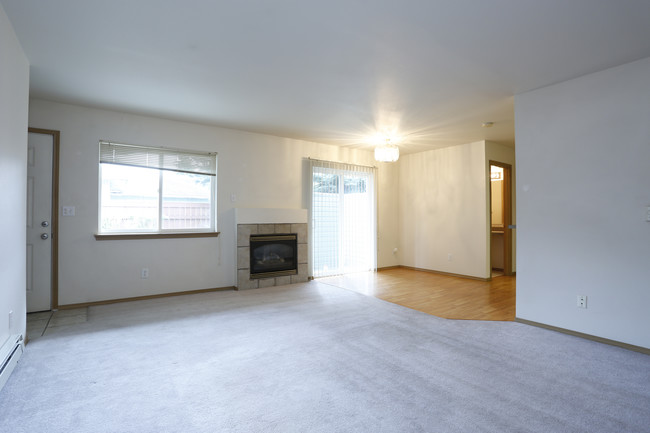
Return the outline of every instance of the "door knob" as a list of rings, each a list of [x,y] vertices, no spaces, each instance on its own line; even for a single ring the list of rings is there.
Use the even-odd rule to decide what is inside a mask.
[[[49,226],[49,222],[47,221],[43,221],[41,224],[42,227],[47,227]]]
[[[49,235],[46,233],[44,233],[40,235],[41,239],[45,240],[49,238]]]

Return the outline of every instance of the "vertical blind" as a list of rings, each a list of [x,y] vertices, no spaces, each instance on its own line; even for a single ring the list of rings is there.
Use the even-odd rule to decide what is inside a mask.
[[[318,277],[372,270],[376,269],[376,213],[375,176],[376,168],[316,160],[310,160],[312,188],[311,187],[310,244],[310,256],[311,275]]]

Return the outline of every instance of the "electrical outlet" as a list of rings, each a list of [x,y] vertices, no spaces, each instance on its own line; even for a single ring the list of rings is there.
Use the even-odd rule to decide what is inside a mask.
[[[452,261],[453,259],[453,255],[450,253],[448,253],[448,261]]]
[[[586,309],[587,307],[587,296],[585,295],[578,295],[577,298],[577,306],[580,308]]]
[[[75,206],[63,206],[62,209],[62,216],[75,216],[76,210]]]
[[[147,268],[142,268],[141,271],[141,279],[148,279],[149,275],[149,269]]]

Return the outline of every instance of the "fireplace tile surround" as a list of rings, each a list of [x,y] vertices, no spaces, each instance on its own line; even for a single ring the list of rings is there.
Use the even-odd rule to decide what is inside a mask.
[[[236,225],[237,241],[237,286],[238,290],[252,289],[299,283],[308,281],[308,237],[307,214],[306,210],[298,209],[237,209]],[[298,265],[297,274],[293,275],[258,279],[250,279],[250,236],[257,234],[281,234],[293,233],[297,234],[297,247]]]

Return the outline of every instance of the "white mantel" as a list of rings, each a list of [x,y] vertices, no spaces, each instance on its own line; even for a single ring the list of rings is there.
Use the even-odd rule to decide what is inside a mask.
[[[295,224],[308,222],[308,214],[307,209],[294,209],[272,208],[235,208],[235,224]]]

